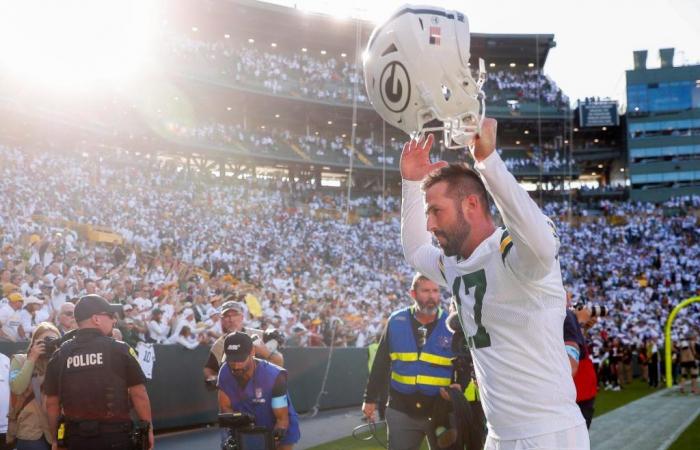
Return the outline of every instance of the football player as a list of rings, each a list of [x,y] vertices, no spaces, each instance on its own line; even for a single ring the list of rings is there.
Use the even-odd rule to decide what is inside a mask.
[[[589,439],[584,420],[575,402],[575,389],[563,341],[563,325],[566,301],[557,254],[559,243],[554,226],[510,173],[496,151],[496,120],[486,118],[475,138],[473,150],[476,172],[464,164],[431,163],[429,155],[434,137],[411,141],[404,146],[400,165],[403,183],[402,227],[401,236],[406,260],[418,271],[451,290],[471,352],[488,426],[487,449],[543,448],[562,449],[589,449]],[[501,214],[505,227],[496,227],[490,212],[489,193]],[[434,236],[440,249],[431,244]]]
[[[435,7],[404,5],[373,31],[363,58],[365,86],[372,105],[384,120],[413,137],[404,147],[400,167],[403,180],[402,226],[401,235],[406,260],[418,271],[450,290],[471,352],[488,428],[487,449],[543,448],[554,449],[589,449],[589,439],[584,419],[575,402],[576,395],[563,337],[566,300],[557,254],[559,243],[555,228],[509,172],[496,151],[496,120],[485,118],[484,92],[485,68],[484,60],[471,61],[469,23],[466,14]],[[429,154],[434,139],[431,133],[442,131],[442,145],[453,149],[470,147],[476,171],[463,164],[431,163]],[[492,197],[506,227],[497,228],[489,210]],[[434,237],[440,248],[431,245]]]

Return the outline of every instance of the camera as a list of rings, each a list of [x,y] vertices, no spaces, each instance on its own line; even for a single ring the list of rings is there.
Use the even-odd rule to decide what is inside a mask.
[[[263,427],[259,427],[255,426],[255,419],[253,415],[246,413],[238,413],[222,413],[218,414],[218,423],[220,427],[229,429],[230,434],[224,442],[222,446],[222,450],[275,450],[275,445],[273,435],[270,431]]]
[[[53,338],[47,336],[41,341],[43,342],[45,351],[44,354],[45,357],[50,358],[53,353],[57,350],[61,343],[61,338]]]
[[[285,343],[285,338],[283,334],[277,329],[271,329],[263,332],[263,341],[270,350],[278,350],[282,349]],[[276,342],[276,344],[269,344],[271,340]]]
[[[603,317],[607,316],[608,312],[606,307],[602,305],[587,304],[580,302],[574,306],[576,310],[588,309],[591,313],[591,317]]]

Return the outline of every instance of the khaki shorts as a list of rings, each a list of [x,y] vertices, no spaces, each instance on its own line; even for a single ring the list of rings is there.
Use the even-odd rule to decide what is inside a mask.
[[[684,362],[686,363],[681,363],[681,376],[687,377],[688,376],[693,377],[697,377],[698,375],[698,368],[696,363],[694,362]]]

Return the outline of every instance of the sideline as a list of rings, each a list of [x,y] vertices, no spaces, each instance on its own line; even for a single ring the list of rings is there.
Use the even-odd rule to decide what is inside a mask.
[[[677,387],[670,389],[664,389],[634,401],[594,419],[591,428],[591,449],[596,450],[666,450],[692,422],[689,418],[694,419],[700,412],[700,395],[680,394]]]

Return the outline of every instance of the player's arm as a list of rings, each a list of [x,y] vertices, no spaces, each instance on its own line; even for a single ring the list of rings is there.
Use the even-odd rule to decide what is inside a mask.
[[[251,336],[255,350],[255,356],[268,361],[283,368],[284,362],[284,356],[278,351],[270,348],[267,343],[264,342],[263,336],[264,332],[262,330],[252,329],[246,329],[246,332]]]
[[[234,413],[229,397],[220,389],[218,391],[218,395],[219,413]]]
[[[283,356],[279,351],[273,350],[268,349],[266,345],[260,341],[261,342],[255,345],[255,351],[256,357],[259,357],[281,367],[284,365],[284,360]]]
[[[497,124],[495,119],[488,118],[483,121],[481,132],[475,141],[474,157],[476,162],[475,167],[480,174],[500,213],[509,235],[501,240],[502,255],[509,266],[516,272],[528,278],[540,279],[549,273],[557,255],[559,246],[558,237],[551,221],[547,218],[525,190],[518,183],[514,177],[508,170],[495,149]],[[507,249],[509,241],[514,244]]]
[[[206,381],[216,380],[218,373],[219,367],[219,363],[214,353],[210,351],[207,361],[203,370],[204,377]]]
[[[572,372],[572,376],[575,376],[578,370],[581,357],[582,348],[585,344],[585,343],[576,314],[571,311],[567,311],[563,326],[563,334],[565,350],[567,354],[571,367]]]
[[[572,376],[575,376],[578,370],[579,366],[579,361],[580,349],[577,343],[573,341],[565,341],[565,347],[566,351],[571,367],[572,372]]]
[[[149,398],[144,383],[128,387],[129,397],[136,413],[140,420],[150,423],[152,422],[151,407]]]
[[[126,344],[121,343],[117,354],[121,355],[125,364],[125,379],[128,390],[128,395],[139,420],[149,423],[148,448],[152,449],[154,445],[154,435],[152,423],[152,415],[150,401],[145,385],[146,378],[141,368],[134,350]]]
[[[364,394],[364,399],[362,407],[363,414],[372,422],[375,420],[374,415],[378,401],[381,397],[380,393],[386,392],[388,388],[391,369],[391,363],[388,339],[388,323],[379,341],[377,350],[369,375],[368,380]]]
[[[59,374],[58,361],[55,355],[49,360],[46,371],[45,380],[43,386],[45,396],[45,405],[47,413],[49,429],[52,436],[57,437],[58,425],[60,413],[60,403],[58,395],[58,380]]]
[[[50,395],[45,397],[45,405],[47,413],[48,419],[49,429],[51,434],[54,438],[58,436],[58,427],[60,412],[60,408],[59,397],[56,395]]]
[[[446,165],[443,161],[431,164],[429,154],[434,138],[430,134],[425,141],[417,141],[413,140],[405,144],[401,158],[402,191],[401,226],[401,239],[405,258],[409,265],[438,284],[447,287],[447,283],[439,267],[440,250],[433,246],[431,234],[427,230],[427,218],[425,212],[425,204],[421,187],[421,182],[430,172]]]
[[[287,376],[285,371],[282,371],[277,377],[273,386],[271,402],[272,411],[275,418],[275,422],[274,429],[277,435],[284,435],[289,428],[289,402],[287,392]]]

